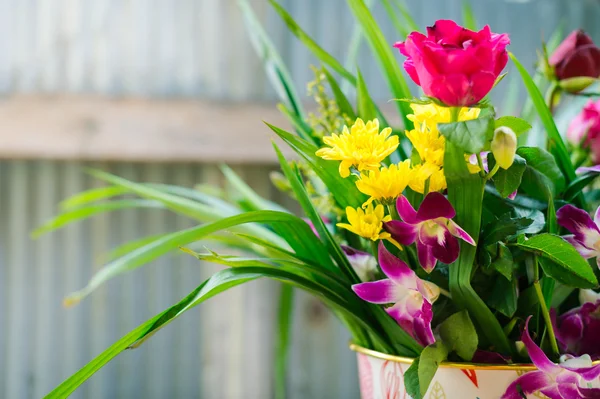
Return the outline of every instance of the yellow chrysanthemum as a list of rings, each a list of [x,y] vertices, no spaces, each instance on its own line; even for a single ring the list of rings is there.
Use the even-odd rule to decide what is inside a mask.
[[[441,191],[447,188],[446,180],[443,172],[443,168],[432,163],[422,163],[424,164],[414,165],[413,170],[412,177],[409,183],[410,188],[414,191],[423,194],[425,190],[425,182],[429,179],[429,192]]]
[[[371,171],[361,174],[360,179],[355,183],[358,190],[365,194],[370,196],[369,200],[362,207],[368,206],[374,200],[378,200],[385,203],[389,203],[402,194],[402,193],[410,182],[412,173],[409,159],[397,164],[393,164],[388,167],[383,167],[378,170]]]
[[[379,132],[379,123],[377,119],[370,121],[365,124],[362,119],[358,118],[350,130],[345,126],[341,134],[333,134],[322,139],[331,148],[322,148],[317,151],[316,155],[327,160],[336,160],[341,161],[339,168],[340,175],[344,178],[350,176],[350,167],[356,167],[359,171],[366,170],[378,170],[380,167],[380,163],[398,147],[399,141],[397,136],[390,137],[392,130],[388,127]]]
[[[406,136],[411,142],[416,151],[417,151],[422,162],[426,162],[441,166],[443,165],[444,150],[445,144],[445,138],[439,133],[435,124],[433,129],[423,128],[425,129],[414,129],[410,131],[406,131]]]
[[[434,103],[428,104],[409,104],[413,110],[414,114],[410,115],[407,115],[408,119],[417,124],[437,125],[437,123],[447,123],[451,122],[451,112],[449,107],[440,106]],[[462,107],[458,116],[458,121],[465,121],[475,119],[479,116],[480,110],[479,108],[472,108]]]
[[[443,171],[443,163],[445,144],[445,138],[438,132],[437,123],[449,123],[451,119],[450,108],[444,107],[432,104],[411,104],[414,114],[406,115],[414,124],[414,130],[406,131],[406,135],[419,155],[422,165],[415,165],[410,187],[417,192],[423,193],[426,179],[430,179],[429,191],[439,191],[446,188],[446,183]],[[463,108],[459,111],[458,121],[464,121],[477,118],[480,112],[480,108]],[[479,166],[471,164],[468,156],[464,156],[471,174],[479,172]]]
[[[364,210],[360,207],[355,209],[351,207],[346,207],[346,213],[349,224],[343,223],[338,223],[337,226],[348,230],[362,237],[375,241],[381,239],[386,239],[391,237],[389,233],[385,232],[382,232],[383,222],[387,222],[391,220],[391,216],[384,214],[384,207],[380,204],[373,208],[372,204],[369,204]]]

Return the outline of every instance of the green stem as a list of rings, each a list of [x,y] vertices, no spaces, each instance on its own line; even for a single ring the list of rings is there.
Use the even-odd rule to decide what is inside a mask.
[[[394,220],[399,220],[400,218],[397,210],[395,204],[388,204],[387,207],[389,214],[392,218]]]
[[[533,275],[534,279],[533,283],[534,287],[538,300],[540,304],[540,308],[545,322],[551,347],[553,353],[557,358],[559,355],[559,351],[549,312],[542,290],[541,286],[539,282],[539,267],[537,257],[534,257],[534,262]]]
[[[486,175],[485,180],[488,181],[496,174],[500,167],[498,163],[496,163],[491,171]]]
[[[482,158],[480,153],[478,153],[477,152],[476,157],[480,170],[479,174],[481,177],[485,177],[485,169],[484,167]]]
[[[511,354],[514,348],[509,341],[496,317],[485,303],[477,294],[471,284],[471,278],[474,267],[477,248],[461,242],[459,257],[449,268],[449,284],[454,303],[460,308],[466,308],[473,321],[488,341],[492,343],[497,351],[504,354]],[[448,187],[448,197],[456,212],[455,221],[473,237],[477,240],[480,232],[483,197],[485,185],[484,180],[477,174],[470,174],[464,158],[464,151],[446,139],[444,161],[444,170]],[[457,120],[458,110],[452,108],[451,113],[453,122]]]

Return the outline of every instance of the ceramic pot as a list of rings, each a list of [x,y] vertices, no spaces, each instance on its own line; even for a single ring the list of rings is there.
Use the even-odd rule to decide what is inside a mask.
[[[486,365],[467,363],[442,363],[435,375],[426,394],[423,399],[499,399],[504,393],[511,382],[524,373],[536,368],[532,364],[512,365]],[[351,344],[350,348],[357,353],[361,399],[410,399],[411,397],[406,393],[404,385],[404,374],[412,362],[411,358],[392,356]],[[536,398],[548,398],[542,394],[535,394],[527,397]]]

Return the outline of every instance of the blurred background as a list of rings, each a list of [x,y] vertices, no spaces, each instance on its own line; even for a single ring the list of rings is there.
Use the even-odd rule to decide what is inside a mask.
[[[57,212],[59,201],[81,190],[102,185],[85,174],[83,168],[92,166],[141,182],[164,182],[188,186],[205,182],[226,188],[217,164],[227,162],[262,195],[291,206],[290,201],[271,186],[267,172],[276,169],[268,132],[260,120],[287,126],[275,108],[276,96],[251,45],[236,0],[0,0],[0,247],[0,398],[39,398],[140,323],[178,301],[219,268],[176,253],[107,283],[75,308],[62,307],[63,296],[82,287],[102,265],[109,250],[129,240],[192,226],[190,221],[161,210],[120,211],[74,225],[32,241],[29,233]],[[171,324],[138,349],[121,354],[72,395],[77,398],[269,398],[273,396],[273,366],[278,284],[258,280],[210,300]],[[348,335],[319,301],[297,293],[288,380],[288,398],[359,398],[354,355],[347,349]],[[565,33],[581,26],[600,42],[600,2],[596,0],[478,0],[471,3],[479,25],[490,24],[494,32],[509,32],[512,41],[511,50],[532,70],[542,38],[548,38],[562,22]],[[343,0],[280,0],[300,25],[333,55],[344,61],[355,22]],[[287,29],[265,0],[249,1],[288,66],[301,94],[313,76],[308,65],[317,63]],[[461,19],[461,0],[405,0],[408,7],[422,28],[440,18]],[[360,47],[357,59],[374,98],[385,105],[390,95],[367,44]],[[372,8],[391,45],[398,37],[378,0]],[[504,112],[517,112],[523,99],[514,89]],[[506,78],[495,95],[503,97],[513,84]]]

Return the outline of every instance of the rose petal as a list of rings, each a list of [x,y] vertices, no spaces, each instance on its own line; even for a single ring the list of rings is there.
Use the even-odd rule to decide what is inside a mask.
[[[396,284],[412,290],[417,289],[417,277],[414,271],[403,261],[392,254],[386,249],[384,244],[380,241],[378,248],[378,257],[380,266],[385,275]]]
[[[417,213],[408,200],[405,196],[402,195],[398,197],[396,203],[397,211],[404,222],[411,224],[418,224]]]
[[[403,298],[403,288],[398,286],[390,278],[381,280],[356,284],[352,286],[353,291],[362,299],[368,302],[378,304],[385,304],[394,303]]]
[[[435,219],[440,217],[450,219],[454,217],[456,213],[453,207],[443,194],[436,192],[432,192],[427,195],[420,206],[416,216],[417,220],[422,221]]]

